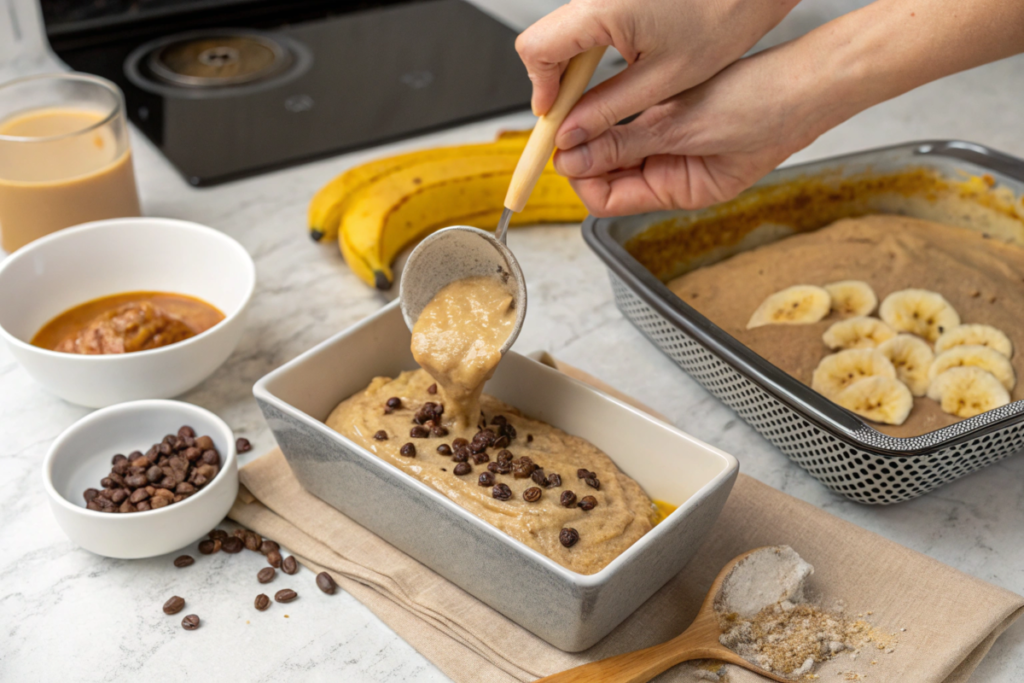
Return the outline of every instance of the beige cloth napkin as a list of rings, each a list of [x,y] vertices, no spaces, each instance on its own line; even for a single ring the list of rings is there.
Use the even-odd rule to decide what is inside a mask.
[[[340,585],[457,683],[508,683],[531,680],[598,659],[656,644],[677,635],[691,622],[716,573],[732,557],[761,545],[790,544],[816,568],[809,587],[826,605],[841,599],[852,614],[863,614],[878,630],[898,636],[899,642],[891,653],[869,647],[854,658],[846,652],[815,670],[822,680],[965,682],[996,639],[1022,613],[1023,597],[965,574],[833,516],[741,474],[719,520],[690,564],[599,644],[582,653],[569,654],[552,647],[302,489],[277,449],[240,470],[243,488],[229,516],[237,522],[279,542],[314,572],[329,571]],[[765,679],[732,666],[679,666],[657,679],[662,682],[708,680],[707,669],[718,670],[723,681],[759,683]],[[562,371],[646,410],[592,377],[547,358]]]

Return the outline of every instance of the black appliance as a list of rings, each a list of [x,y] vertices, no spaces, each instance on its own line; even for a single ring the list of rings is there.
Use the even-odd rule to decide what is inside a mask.
[[[531,86],[514,49],[515,31],[463,0],[41,0],[48,39],[55,53],[73,69],[106,77],[124,89],[129,118],[194,186],[209,185],[528,106]]]

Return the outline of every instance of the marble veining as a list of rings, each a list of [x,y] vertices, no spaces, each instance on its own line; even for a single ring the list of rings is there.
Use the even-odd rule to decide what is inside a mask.
[[[251,605],[260,588],[253,578],[263,559],[249,553],[203,557],[191,568],[175,569],[169,556],[137,561],[109,560],[78,549],[65,538],[50,515],[40,476],[42,459],[53,438],[88,411],[46,394],[0,347],[0,639],[0,680],[126,680],[136,676],[197,680],[445,681],[445,676],[343,590],[329,598],[317,592],[307,569],[292,577],[281,574],[265,589],[296,588],[301,598],[258,614]],[[916,500],[888,508],[865,507],[832,494],[777,451],[649,344],[614,308],[605,269],[584,245],[577,227],[551,226],[510,231],[509,244],[521,261],[530,288],[529,313],[517,350],[545,349],[661,411],[683,429],[736,455],[745,473],[863,527],[997,585],[1024,593],[1024,458],[1013,457]],[[136,166],[145,214],[204,222],[240,240],[256,260],[259,283],[245,338],[223,368],[181,399],[212,409],[255,445],[242,464],[272,447],[272,439],[251,394],[251,385],[266,372],[381,307],[387,297],[369,289],[348,271],[335,247],[311,244],[305,233],[305,206],[314,190],[342,170],[376,156],[414,147],[490,139],[499,129],[529,127],[532,117],[520,113],[201,191],[188,186],[145,139],[133,131]],[[948,137],[973,140],[1024,158],[1020,120],[1024,107],[1024,56],[947,78],[862,114],[825,135],[792,161],[805,160],[915,139]],[[978,681],[1024,680],[1024,625],[1018,623],[1003,635],[974,675]],[[54,68],[44,56],[23,55],[0,69],[0,80]],[[778,36],[818,21],[822,4],[799,8],[777,31]],[[176,618],[163,615],[159,606],[174,593],[187,599],[187,609]],[[180,629],[180,615],[194,612],[203,618],[203,628],[192,634]]]

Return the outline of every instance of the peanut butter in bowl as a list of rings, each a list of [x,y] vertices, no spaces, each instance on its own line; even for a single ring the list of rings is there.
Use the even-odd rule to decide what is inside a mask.
[[[449,499],[516,539],[571,570],[583,574],[595,574],[650,530],[663,515],[637,483],[622,472],[607,455],[585,440],[532,418],[482,391],[501,359],[500,349],[510,335],[515,317],[512,299],[496,278],[478,277],[453,282],[441,290],[424,309],[413,330],[412,351],[421,369],[404,372],[395,378],[376,377],[365,390],[341,402],[328,417],[326,424],[382,459],[444,494]]]

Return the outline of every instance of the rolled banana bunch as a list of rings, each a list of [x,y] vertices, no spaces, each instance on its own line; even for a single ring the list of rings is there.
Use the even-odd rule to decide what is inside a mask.
[[[501,215],[505,193],[530,131],[502,133],[494,142],[423,150],[373,161],[345,172],[323,187],[313,199],[309,208],[309,232],[314,241],[338,240],[341,252],[352,271],[368,284],[383,290],[390,288],[394,279],[390,264],[405,247],[432,232],[450,225],[468,225],[488,230],[495,227]],[[542,223],[578,223],[586,217],[587,211],[565,178],[557,175],[549,161],[524,211],[514,215],[511,225],[518,226]]]
[[[823,357],[813,374],[811,387],[843,407],[876,423],[902,425],[914,407],[914,397],[927,397],[940,403],[944,411],[965,419],[1009,403],[1017,377],[1009,360],[1014,352],[1012,342],[1002,331],[988,325],[962,324],[958,313],[941,294],[921,289],[908,289],[890,293],[880,304],[868,282],[849,280],[819,286],[797,285],[772,294],[754,311],[747,329],[774,324],[807,324],[817,322],[832,314],[840,318],[821,335],[824,344],[835,353]],[[869,316],[877,306],[879,318]]]

